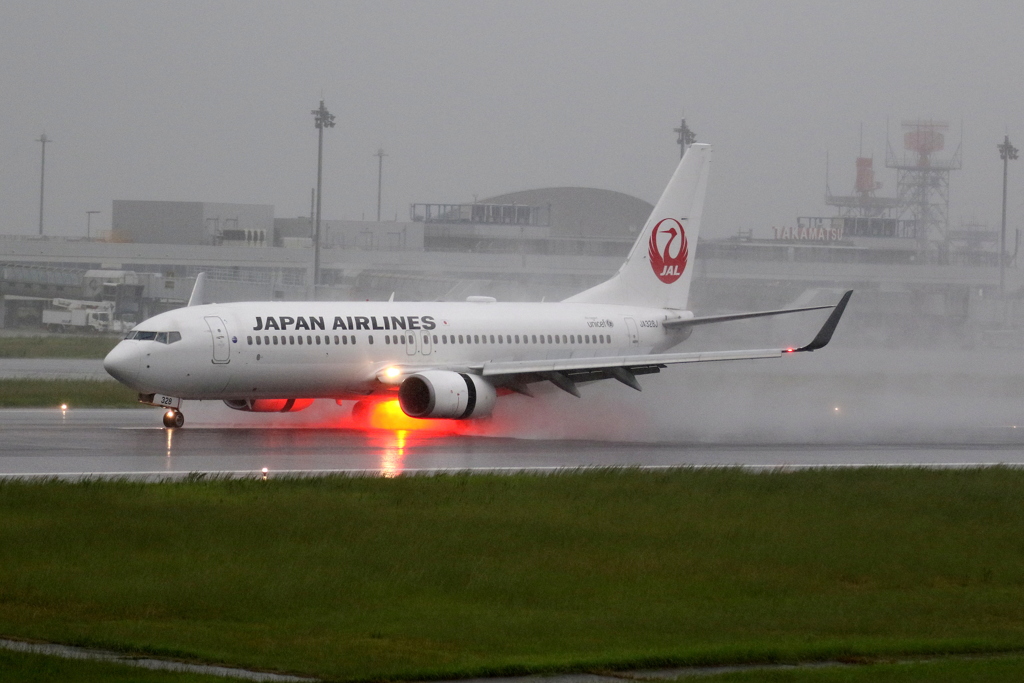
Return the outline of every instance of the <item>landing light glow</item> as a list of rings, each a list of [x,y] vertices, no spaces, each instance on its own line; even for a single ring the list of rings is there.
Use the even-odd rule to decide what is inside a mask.
[[[401,374],[401,370],[396,367],[389,367],[383,372],[387,378],[393,379],[397,377]]]

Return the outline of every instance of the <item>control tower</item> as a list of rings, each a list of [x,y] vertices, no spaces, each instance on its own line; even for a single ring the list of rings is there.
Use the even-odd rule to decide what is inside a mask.
[[[929,241],[946,241],[949,224],[949,182],[950,172],[961,168],[961,151],[962,139],[950,157],[940,158],[937,154],[944,150],[949,123],[929,120],[903,121],[903,155],[897,155],[887,137],[886,166],[897,170],[897,197],[899,217],[914,221],[920,251],[926,251]]]

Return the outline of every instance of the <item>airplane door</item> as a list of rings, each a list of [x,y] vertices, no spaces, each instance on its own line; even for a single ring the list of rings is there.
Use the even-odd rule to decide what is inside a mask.
[[[204,318],[210,330],[213,347],[213,352],[212,363],[228,363],[230,359],[230,346],[226,326],[222,318],[218,316],[205,316]]]
[[[632,346],[639,346],[639,333],[637,325],[633,318],[626,317],[625,319],[629,341]]]
[[[411,356],[416,354],[417,350],[417,332],[412,332],[406,335],[406,349],[407,355]]]

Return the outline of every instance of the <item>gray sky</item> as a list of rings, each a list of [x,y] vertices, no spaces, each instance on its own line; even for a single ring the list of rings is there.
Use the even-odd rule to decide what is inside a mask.
[[[315,184],[316,136],[311,114],[322,94],[339,125],[325,134],[324,218],[376,217],[376,148],[385,148],[384,215],[406,220],[410,202],[459,202],[522,189],[560,185],[604,187],[655,201],[679,157],[672,130],[682,116],[717,151],[705,214],[708,235],[794,224],[796,215],[829,215],[822,203],[826,151],[831,152],[833,192],[851,193],[860,124],[864,123],[864,150],[883,168],[887,118],[894,146],[900,143],[899,121],[910,118],[949,120],[954,144],[964,126],[963,168],[952,179],[951,221],[978,220],[998,228],[1002,169],[995,146],[1006,132],[1024,150],[1024,2],[850,2],[274,2],[60,2],[7,0],[0,4],[0,234],[37,233],[40,132],[55,140],[47,149],[47,232],[84,236],[87,210],[100,209],[93,228],[109,229],[111,199],[213,201],[275,204],[277,217],[308,215],[310,190]],[[1024,160],[1011,167],[1011,224],[1024,214]],[[876,173],[886,195],[894,191],[895,175],[884,168]]]

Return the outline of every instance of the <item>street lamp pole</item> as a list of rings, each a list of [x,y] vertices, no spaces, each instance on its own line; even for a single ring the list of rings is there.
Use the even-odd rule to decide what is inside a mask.
[[[41,171],[40,192],[39,225],[39,236],[42,237],[44,232],[44,198],[45,176],[45,156],[46,144],[53,141],[48,138],[44,132],[36,141],[42,143]]]
[[[1002,204],[1002,210],[999,263],[1000,271],[1000,295],[1001,299],[1005,297],[1005,252],[1006,230],[1007,191],[1008,169],[1008,161],[1018,159],[1018,149],[1012,146],[1007,135],[1005,135],[1003,143],[997,146],[1004,164]]]
[[[378,157],[378,190],[377,213],[377,222],[379,223],[381,219],[381,205],[382,183],[382,168],[383,158],[387,156],[384,152],[382,148],[379,148],[377,152],[374,156]]]
[[[92,215],[102,213],[98,210],[86,210],[87,218],[87,238],[91,241],[91,219]]]
[[[313,236],[314,246],[313,299],[317,301],[318,295],[317,288],[319,284],[320,266],[320,236],[321,214],[323,138],[323,129],[335,126],[335,117],[327,111],[323,100],[321,99],[319,109],[311,111],[315,118],[315,126],[318,131],[318,154],[315,227]]]

